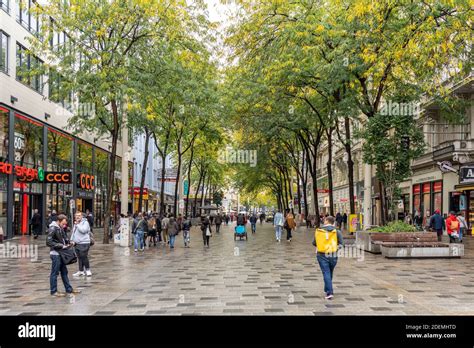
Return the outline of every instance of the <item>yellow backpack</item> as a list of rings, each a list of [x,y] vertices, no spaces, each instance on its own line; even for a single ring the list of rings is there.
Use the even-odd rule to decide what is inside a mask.
[[[329,231],[323,229],[317,228],[315,232],[315,239],[317,247],[317,251],[321,253],[334,253],[338,251],[338,247],[337,230]]]

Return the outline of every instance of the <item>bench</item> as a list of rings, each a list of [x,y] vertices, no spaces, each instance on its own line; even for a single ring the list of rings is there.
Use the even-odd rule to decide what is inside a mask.
[[[372,235],[373,244],[379,246],[382,255],[388,258],[422,258],[429,257],[433,258],[444,257],[459,257],[464,256],[464,244],[452,244],[440,242],[438,240],[436,232],[400,232],[398,233],[381,233]]]

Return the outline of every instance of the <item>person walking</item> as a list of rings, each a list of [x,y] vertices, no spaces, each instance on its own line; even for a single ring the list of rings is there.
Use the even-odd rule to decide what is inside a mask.
[[[50,257],[52,261],[52,264],[50,276],[50,292],[51,296],[59,297],[63,297],[66,295],[58,291],[57,282],[58,276],[60,273],[63,284],[68,295],[77,294],[82,292],[74,289],[70,283],[68,276],[67,266],[61,257],[60,251],[71,248],[75,245],[69,241],[65,229],[67,225],[67,217],[61,213],[49,226],[46,244],[50,249]]]
[[[169,243],[170,249],[174,249],[175,238],[179,231],[179,226],[173,215],[171,215],[169,219],[168,227],[167,230],[169,239]]]
[[[274,219],[273,224],[275,228],[276,241],[279,242],[281,242],[281,238],[282,230],[284,223],[284,219],[283,215],[280,211],[276,211],[278,212],[274,215]]]
[[[183,232],[183,236],[184,244],[185,248],[189,248],[190,240],[190,230],[192,226],[192,222],[190,218],[187,216],[185,216],[183,220],[182,227]]]
[[[168,230],[169,218],[167,214],[165,214],[163,219],[161,220],[162,228],[163,244],[165,245],[170,242],[168,242]]]
[[[458,220],[460,224],[459,237],[459,242],[462,243],[463,243],[463,239],[462,241],[463,236],[468,228],[469,228],[468,224],[462,213],[463,212],[458,212],[457,217]]]
[[[48,217],[47,222],[47,227],[48,229],[50,225],[53,221],[57,221],[58,217],[56,210],[52,210]]]
[[[139,251],[137,250],[144,251],[144,243],[145,245],[144,236],[147,227],[147,223],[143,215],[144,214],[140,212],[134,220],[132,226],[132,233],[134,236],[134,251],[137,252]]]
[[[445,228],[445,222],[443,218],[440,213],[440,210],[435,210],[435,212],[431,217],[429,223],[429,228],[437,233],[438,241],[442,240],[443,231]]]
[[[246,222],[245,219],[244,215],[241,213],[239,213],[237,217],[237,226],[241,225],[244,226]]]
[[[324,218],[324,225],[321,227],[316,229],[313,244],[316,248],[317,252],[317,258],[322,274],[323,274],[324,284],[325,299],[330,300],[334,298],[334,292],[332,283],[334,270],[337,264],[338,259],[337,254],[339,247],[343,245],[343,237],[341,231],[334,226],[335,222],[335,217],[329,216]]]
[[[220,214],[217,214],[214,220],[216,228],[216,233],[220,233],[220,227],[222,223],[222,218]]]
[[[449,243],[455,243],[457,238],[459,238],[460,227],[460,223],[456,216],[454,211],[450,211],[450,216],[445,221],[447,233],[449,237]]]
[[[153,241],[153,245],[156,246],[156,237],[157,233],[156,218],[154,215],[151,215],[147,222],[148,224],[148,247],[151,247],[152,240]]]
[[[287,209],[286,212],[284,226],[287,232],[287,242],[291,242],[292,236],[292,231],[296,226],[296,225],[293,213],[289,210],[291,209]]]
[[[265,219],[265,214],[262,212],[259,217],[260,221],[260,225],[262,225]]]
[[[344,212],[342,220],[343,224],[343,229],[346,230],[347,230],[348,227],[347,226],[348,216],[346,212]]]
[[[342,225],[343,218],[341,213],[339,212],[337,212],[336,217],[336,227],[340,229],[341,229]]]
[[[86,214],[85,214],[90,227],[91,232],[92,232],[94,223],[94,218],[92,212],[87,209],[86,210]]]
[[[91,230],[87,219],[82,212],[77,212],[75,215],[75,219],[72,232],[71,239],[74,244],[76,253],[78,260],[78,264],[79,268],[78,272],[73,274],[74,277],[83,276],[92,276],[88,254],[90,249],[91,239]]]
[[[36,240],[41,232],[41,216],[38,211],[38,209],[34,209],[32,219],[31,217],[31,222],[32,230],[34,237]]]
[[[256,226],[258,219],[256,214],[254,213],[249,219],[251,226],[252,235],[253,234],[257,233],[256,232]]]
[[[163,239],[162,234],[162,223],[159,215],[157,214],[155,214],[155,221],[157,233],[157,238],[158,238],[157,242],[160,243],[161,243]]]
[[[209,248],[209,244],[210,238],[212,235],[210,220],[204,215],[202,216],[201,217],[201,229],[203,238],[204,246]]]

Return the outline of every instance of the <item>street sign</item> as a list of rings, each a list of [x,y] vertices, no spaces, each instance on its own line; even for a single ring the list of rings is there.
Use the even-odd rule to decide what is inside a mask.
[[[452,167],[452,163],[449,161],[445,161],[441,162],[437,162],[437,166],[438,165],[440,170],[445,173],[450,172],[459,173],[457,172],[459,171]]]
[[[70,207],[71,210],[75,209],[75,201],[74,199],[70,199],[69,203]]]
[[[461,184],[464,183],[470,183],[474,182],[474,166],[464,166],[460,168],[460,176],[459,181]]]
[[[184,200],[182,199],[180,200],[179,201],[179,209],[184,209],[185,203],[184,205]]]

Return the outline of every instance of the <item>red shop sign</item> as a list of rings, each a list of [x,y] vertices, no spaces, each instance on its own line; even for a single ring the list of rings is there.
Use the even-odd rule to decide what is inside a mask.
[[[439,182],[435,182],[434,185],[433,191],[436,192],[441,192],[442,190],[443,185],[442,181],[437,181]]]
[[[416,194],[420,194],[420,185],[417,185],[413,186],[413,193]]]
[[[430,183],[424,183],[423,186],[423,193],[430,193]]]

